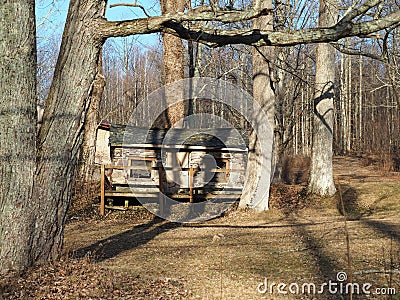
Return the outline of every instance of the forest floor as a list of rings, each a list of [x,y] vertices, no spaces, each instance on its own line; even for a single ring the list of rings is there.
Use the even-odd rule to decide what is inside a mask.
[[[154,217],[143,209],[136,209],[129,212],[112,212],[105,217],[76,215],[72,212],[65,233],[65,255],[62,262],[53,265],[34,269],[21,278],[11,278],[0,280],[0,299],[239,299],[243,300],[264,299],[350,299],[344,290],[340,293],[340,283],[354,282],[371,294],[353,294],[352,299],[400,299],[400,173],[382,172],[374,165],[369,165],[361,158],[336,157],[334,161],[335,179],[340,193],[332,198],[310,198],[302,185],[281,185],[273,188],[271,200],[273,208],[269,211],[261,213],[233,210],[222,217],[199,224],[175,224]],[[318,294],[308,293],[306,283],[314,283],[317,291],[324,287],[324,293]],[[397,294],[390,296],[378,295],[379,292],[394,293],[394,288]],[[278,283],[282,283],[280,289],[289,293],[285,295],[278,293]],[[338,283],[338,292],[334,293],[334,283]],[[330,292],[325,284],[332,283]],[[340,280],[346,275],[347,281]]]

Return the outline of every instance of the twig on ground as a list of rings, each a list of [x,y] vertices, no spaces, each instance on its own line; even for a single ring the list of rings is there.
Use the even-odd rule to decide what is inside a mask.
[[[353,272],[354,275],[374,274],[400,274],[400,270],[360,270],[362,271]]]

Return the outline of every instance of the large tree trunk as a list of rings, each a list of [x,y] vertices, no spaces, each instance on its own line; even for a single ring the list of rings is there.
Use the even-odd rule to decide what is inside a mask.
[[[86,115],[84,133],[83,141],[75,180],[74,179],[75,192],[84,193],[78,196],[89,196],[93,189],[97,185],[93,185],[93,177],[95,169],[95,156],[96,148],[97,128],[99,120],[99,111],[100,103],[105,85],[105,79],[103,75],[102,54],[99,57],[97,72],[93,86],[89,109]]]
[[[0,248],[0,274],[10,270],[21,271],[30,266],[32,262],[30,252],[34,227],[34,211],[32,207],[36,199],[31,197],[35,166],[36,144],[36,54],[34,0],[22,0],[20,1],[0,1],[0,119]]]
[[[249,155],[245,185],[239,205],[240,208],[248,207],[259,211],[268,210],[269,206],[269,189],[271,180],[271,176],[273,172],[271,155],[272,145],[269,145],[268,150],[263,153],[266,149],[261,148],[260,143],[265,141],[265,139],[271,139],[267,142],[273,143],[273,139],[274,115],[275,96],[272,84],[272,76],[271,72],[272,68],[270,60],[274,57],[274,47],[261,47],[258,49],[253,49],[252,54],[253,90],[253,98],[257,105],[254,106],[254,115],[255,125],[257,130],[253,129],[250,136]],[[258,29],[273,30],[273,17],[269,15],[257,18],[253,23],[253,28]],[[272,9],[272,0],[261,0],[259,9],[263,8]],[[269,124],[260,124],[266,121],[260,118],[259,105],[267,118]],[[265,125],[270,128],[262,129]]]
[[[309,187],[309,192],[321,195],[333,195],[336,191],[333,179],[333,173],[332,160],[333,152],[332,148],[333,140],[334,112],[334,92],[335,70],[335,49],[328,44],[323,43],[317,45],[316,70],[316,91],[314,101],[313,144]],[[321,0],[320,4],[319,19],[319,26],[326,27],[333,25],[337,17],[337,4],[331,2],[327,0]]]
[[[182,40],[179,38],[169,34],[163,34],[163,52],[165,76],[165,84],[169,84],[184,79],[183,47]],[[182,119],[187,115],[187,105],[183,102],[179,102],[166,110],[166,121],[165,127],[170,127]],[[183,12],[185,8],[185,1],[181,0],[161,0],[161,6],[162,14],[170,13]],[[176,95],[176,91],[172,91],[166,90],[166,103],[170,103],[173,102],[180,97],[183,98],[183,95]],[[184,123],[180,123],[180,128]],[[167,93],[171,92],[171,94]]]
[[[93,25],[95,20],[104,16],[106,1],[102,0],[80,1],[71,1],[65,27],[59,56],[43,119],[43,124],[39,133],[39,138],[37,166],[35,177],[33,198],[39,202],[35,209],[38,213],[36,221],[32,255],[34,260],[39,262],[59,257],[63,243],[63,233],[66,214],[70,203],[72,188],[73,177],[83,138],[84,123],[94,88],[94,83],[99,55],[104,40],[96,35],[97,30]]]

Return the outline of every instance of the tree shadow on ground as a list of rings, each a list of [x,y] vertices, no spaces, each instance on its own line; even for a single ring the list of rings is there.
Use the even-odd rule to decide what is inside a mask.
[[[335,221],[324,221],[322,222],[300,222],[285,224],[270,224],[268,223],[260,225],[241,225],[219,224],[209,224],[205,223],[185,225],[183,226],[189,226],[193,228],[221,228],[244,229],[266,229],[281,228],[285,228],[311,226],[316,226],[324,224],[333,223],[337,222]],[[273,221],[276,222],[281,221],[284,219],[282,218],[277,221]],[[286,216],[285,219],[287,219]]]
[[[307,251],[310,263],[316,266],[317,274],[314,274],[324,283],[328,283],[329,281],[338,282],[337,277],[339,272],[344,272],[348,273],[347,267],[339,263],[336,258],[330,256],[325,249],[328,246],[324,244],[322,232],[320,237],[311,231],[307,229],[307,226],[294,226],[293,229],[295,235],[302,237],[304,243],[304,247]],[[329,292],[328,288],[325,288],[323,293],[320,299],[368,299],[363,295],[352,294],[352,298],[347,293],[341,294],[338,291],[336,294]],[[292,223],[296,222],[296,218],[292,216],[290,219]],[[350,279],[350,274],[347,274]],[[347,255],[344,252],[343,255]]]
[[[148,243],[157,236],[163,233],[181,226],[181,224],[169,222],[155,216],[152,220],[147,223],[135,226],[131,229],[113,236],[98,241],[89,246],[76,250],[75,255],[78,258],[82,258],[90,255],[94,261],[99,262],[115,257],[120,254]]]
[[[366,219],[362,219],[362,222],[377,232],[380,233],[389,238],[392,238],[398,242],[396,243],[400,243],[400,225],[395,225],[386,223],[386,222],[376,220]]]
[[[359,195],[358,191],[354,188],[347,185],[340,185],[339,189],[339,193],[336,197],[337,201],[336,205],[339,213],[343,216],[346,216],[347,220],[352,221],[359,220],[363,217],[370,216],[374,212],[374,208],[367,208],[360,205],[359,200]]]
[[[319,239],[303,226],[295,227],[294,228],[295,233],[301,237],[302,237],[305,244],[305,248],[308,249],[309,254],[314,258],[319,271],[319,275],[320,279],[331,279],[335,278],[336,273],[334,272],[338,270],[338,265],[336,261],[323,251],[323,242]]]
[[[342,186],[343,190],[342,194],[343,206],[339,198],[337,203],[337,207],[340,214],[346,216],[348,220],[361,220],[362,223],[368,226],[377,232],[382,234],[387,237],[395,239],[400,244],[400,225],[395,225],[386,223],[386,222],[364,218],[372,215],[372,214],[380,210],[375,207],[366,208],[359,205],[358,199],[359,195],[356,189],[346,186]]]

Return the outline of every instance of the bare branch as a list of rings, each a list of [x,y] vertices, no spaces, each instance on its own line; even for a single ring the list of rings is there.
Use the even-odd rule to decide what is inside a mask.
[[[373,93],[378,90],[386,87],[390,87],[390,85],[388,84],[382,84],[384,85],[375,88],[368,92]]]
[[[351,6],[350,6],[341,19],[338,23],[344,23],[349,22],[355,18],[356,17],[364,14],[369,10],[374,7],[378,5],[383,1],[379,0],[368,0],[362,5],[357,8],[354,6],[358,3],[356,2]]]
[[[332,46],[337,50],[342,53],[349,55],[353,55],[360,56],[360,55],[366,57],[383,62],[387,62],[387,58],[385,56],[372,54],[372,53],[363,52],[362,50],[356,49],[347,48],[342,45],[338,43],[331,43]]]
[[[96,24],[95,32],[103,38],[121,36],[126,36],[136,34],[145,34],[157,32],[163,32],[175,35],[183,39],[195,41],[203,43],[212,47],[217,47],[232,44],[244,44],[256,46],[264,46],[268,45],[279,46],[288,46],[300,44],[327,42],[334,42],[346,37],[356,36],[363,37],[397,24],[400,22],[400,10],[379,19],[359,23],[355,24],[350,21],[346,22],[342,21],[331,27],[327,28],[317,28],[289,31],[271,31],[248,29],[225,30],[211,29],[204,29],[204,27],[192,25],[189,27],[182,25],[186,22],[205,21],[217,21],[227,23],[250,20],[269,13],[270,11],[259,11],[251,10],[239,12],[237,11],[224,11],[222,10],[214,11],[210,8],[201,7],[202,10],[194,10],[184,13],[167,14],[162,16],[125,21],[113,22],[102,19]]]
[[[251,9],[244,11],[232,11],[214,8],[207,6],[201,6],[186,13],[182,12],[165,14],[165,15],[147,18],[143,18],[125,21],[109,21],[105,19],[99,19],[98,23],[95,26],[95,32],[103,38],[121,36],[125,36],[137,34],[147,34],[156,32],[169,31],[165,25],[168,22],[180,23],[185,22],[208,21],[215,21],[223,23],[230,23],[250,20],[270,13],[272,11],[264,9],[259,11]]]
[[[163,31],[170,33],[185,39],[189,39],[204,43],[212,47],[217,47],[229,44],[246,44],[256,46],[290,46],[300,44],[327,42],[337,41],[343,38],[354,36],[364,37],[373,33],[389,27],[400,22],[400,11],[398,11],[378,20],[374,20],[357,24],[350,23],[341,23],[329,28],[306,29],[287,32],[285,31],[268,31],[244,29],[245,30],[203,30],[199,27],[195,29],[186,28],[182,24],[171,22],[166,23]]]
[[[139,4],[138,5],[136,0],[134,3],[123,3],[111,4],[109,7],[111,8],[121,6],[135,7],[140,8],[147,17],[151,17],[147,12],[143,6]]]

